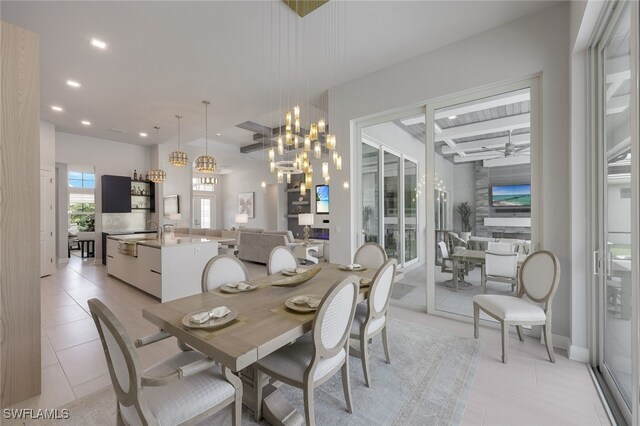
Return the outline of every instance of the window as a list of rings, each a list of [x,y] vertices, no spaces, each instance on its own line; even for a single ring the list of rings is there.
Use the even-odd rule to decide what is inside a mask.
[[[192,180],[193,187],[193,191],[195,191],[214,192],[215,188],[214,187],[214,183],[202,183],[200,178],[194,177]]]
[[[68,176],[69,186],[70,188],[74,188],[95,189],[95,173],[90,173],[70,171]]]
[[[95,231],[95,174],[86,172],[70,171],[68,175],[69,195],[68,211],[70,232],[74,233],[79,232],[91,232]]]

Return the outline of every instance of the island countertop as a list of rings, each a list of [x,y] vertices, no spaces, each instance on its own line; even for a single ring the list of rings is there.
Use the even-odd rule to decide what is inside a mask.
[[[137,234],[111,235],[107,238],[115,240],[136,240],[137,244],[155,248],[181,246],[197,244],[234,242],[236,239],[229,238],[206,236],[185,236],[163,235],[162,239],[158,239],[155,233],[149,234]]]

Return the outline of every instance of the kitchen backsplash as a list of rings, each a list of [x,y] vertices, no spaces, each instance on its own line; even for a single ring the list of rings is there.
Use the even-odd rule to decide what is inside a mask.
[[[142,211],[144,212],[122,213],[102,213],[102,230],[105,232],[110,232],[126,230],[131,230],[146,229],[146,221],[150,220],[150,213]]]

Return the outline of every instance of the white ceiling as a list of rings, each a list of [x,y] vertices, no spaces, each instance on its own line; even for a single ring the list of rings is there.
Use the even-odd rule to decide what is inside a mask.
[[[2,1],[0,8],[2,19],[39,33],[41,54],[41,118],[55,124],[61,131],[130,143],[155,144],[153,125],[161,126],[160,142],[175,141],[177,132],[175,114],[183,115],[182,140],[187,142],[203,137],[204,127],[201,99],[210,99],[209,136],[218,143],[240,146],[251,143],[251,132],[234,128],[236,124],[260,118],[262,124],[274,126],[281,118],[273,112],[299,101],[325,109],[327,88],[530,14],[554,4],[546,1],[402,1],[331,1],[306,17],[300,19],[279,1],[150,2],[58,2]],[[109,47],[102,52],[87,43],[92,36],[106,41]],[[74,89],[64,84],[68,78],[82,82],[82,88]],[[61,105],[65,112],[52,112],[50,105]],[[83,127],[79,120],[90,120],[93,126]],[[109,128],[124,129],[126,134],[112,133]],[[142,131],[150,134],[145,140],[137,135]]]

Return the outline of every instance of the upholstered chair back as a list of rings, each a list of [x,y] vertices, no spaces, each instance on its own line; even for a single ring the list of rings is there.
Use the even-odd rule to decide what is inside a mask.
[[[513,252],[513,243],[509,242],[495,242],[492,241],[488,242],[487,250],[493,252]]]
[[[322,300],[315,317],[312,329],[312,334],[315,346],[316,354],[322,357],[330,357],[336,355],[345,345],[349,336],[355,312],[357,298],[359,286],[358,287],[359,278],[355,276],[350,276],[345,279],[335,284]]]
[[[517,268],[518,254],[514,252],[499,252],[487,251],[485,254],[485,269],[486,275],[511,278],[516,278],[517,274]]]
[[[202,277],[202,292],[208,292],[220,287],[225,284],[236,281],[236,282],[248,280],[248,273],[244,264],[234,256],[226,254],[221,254],[211,259],[205,266]]]
[[[386,261],[376,274],[373,280],[369,294],[368,300],[369,308],[369,312],[372,313],[373,318],[379,318],[384,316],[388,308],[391,297],[392,288],[395,277],[397,262],[395,259],[391,259]]]
[[[130,419],[135,419],[136,423],[143,424],[148,423],[139,419],[154,420],[153,416],[144,402],[139,399],[140,367],[139,360],[134,345],[121,322],[115,316],[104,303],[94,297],[88,301],[89,308],[97,328],[103,348],[110,376],[121,412]]]
[[[379,244],[375,243],[366,243],[357,249],[354,258],[354,262],[361,265],[366,268],[377,269],[381,267],[383,263],[387,260],[387,256],[384,250]]]
[[[440,248],[441,254],[443,259],[449,259],[449,254],[446,243],[444,241],[440,241],[439,243],[438,241],[438,247]]]
[[[543,249],[534,253],[527,258],[522,265],[520,271],[520,296],[524,293],[532,300],[538,302],[545,302],[545,306],[550,306],[553,297],[558,287],[560,275],[560,265],[556,256],[552,253]]]
[[[297,259],[292,251],[288,248],[284,246],[277,246],[272,250],[268,260],[267,269],[268,275],[272,275],[280,272],[285,269],[295,268],[299,265]]]

